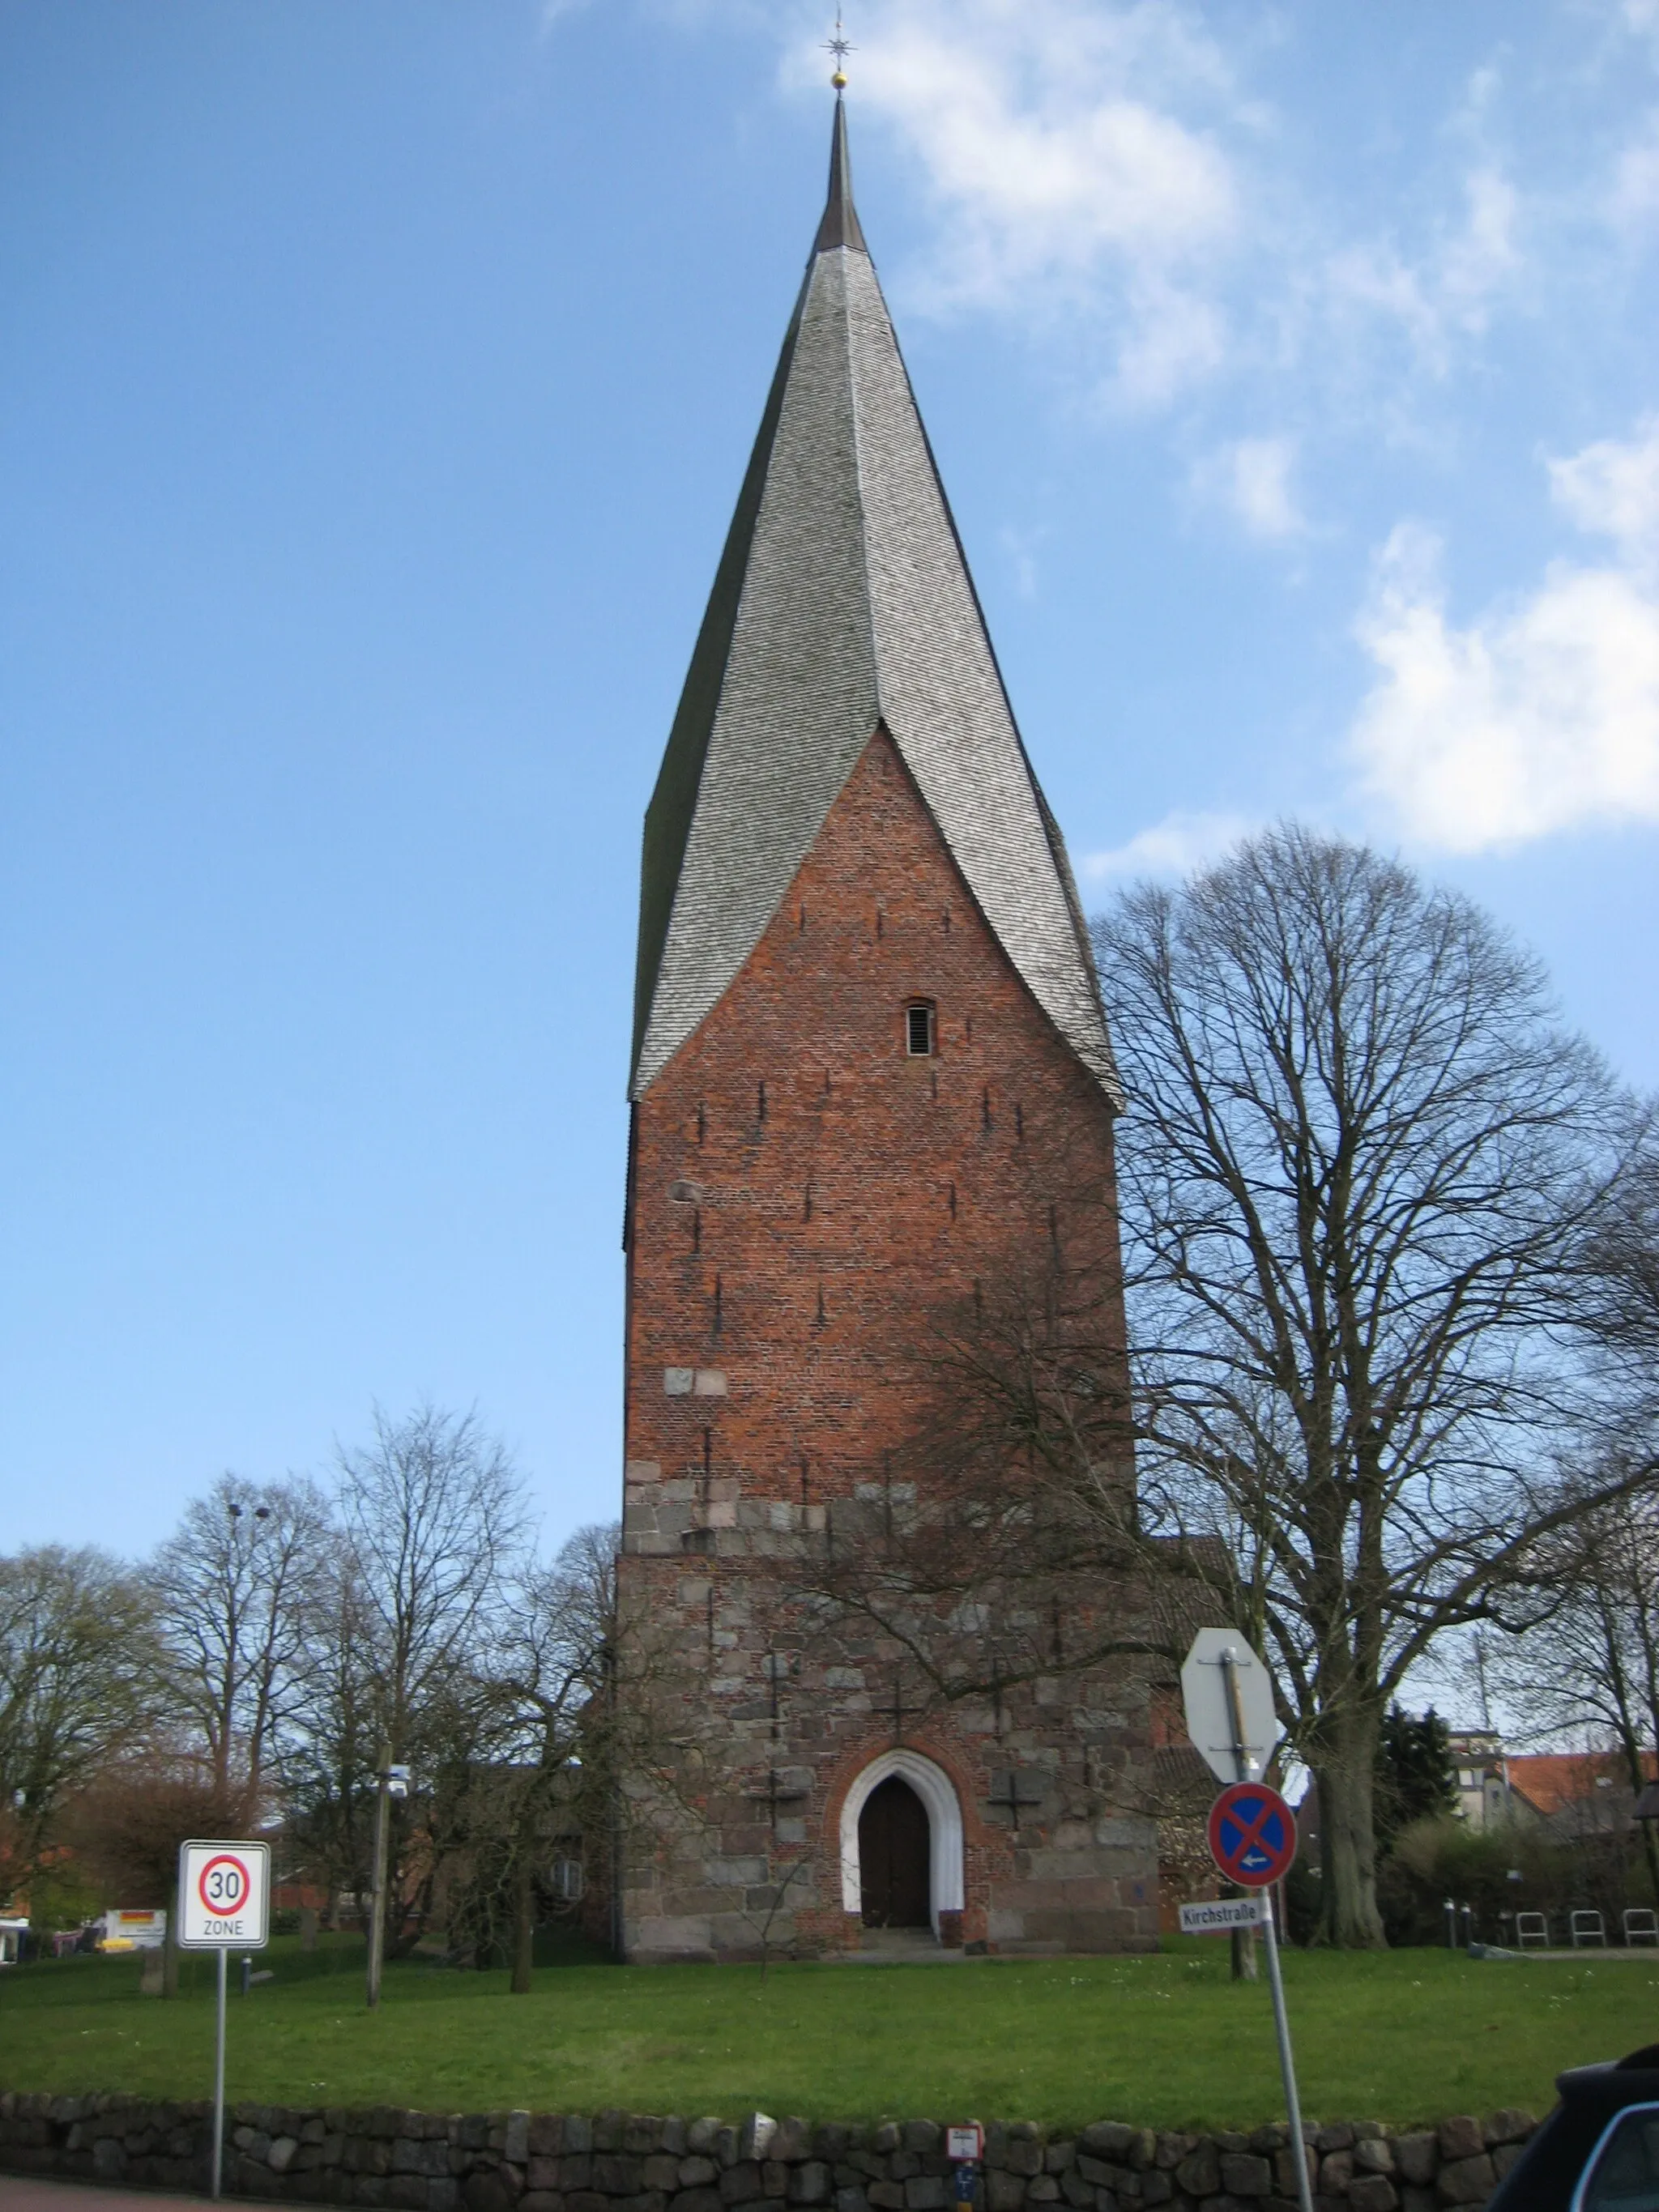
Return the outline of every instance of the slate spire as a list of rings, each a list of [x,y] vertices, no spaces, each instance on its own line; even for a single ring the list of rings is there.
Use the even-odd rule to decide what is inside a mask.
[[[1061,839],[1027,761],[853,201],[844,104],[836,98],[828,198],[724,548],[645,823],[631,1096],[638,1099],[722,995],[759,939],[878,724],[889,731],[987,922],[1054,1026],[1115,1101],[1119,1095],[1083,916]]]
[[[838,92],[836,100],[829,185],[825,208],[813,247],[814,255],[842,246],[868,253],[854,201],[844,100]]]

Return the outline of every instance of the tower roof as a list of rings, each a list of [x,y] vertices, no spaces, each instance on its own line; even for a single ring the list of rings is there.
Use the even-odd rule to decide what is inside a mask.
[[[878,723],[887,728],[992,931],[1055,1028],[1115,1101],[1119,1094],[1081,908],[1060,836],[1027,760],[853,201],[843,105],[836,100],[827,204],[769,393],[646,819],[631,1095],[638,1098],[720,999],[759,939]]]

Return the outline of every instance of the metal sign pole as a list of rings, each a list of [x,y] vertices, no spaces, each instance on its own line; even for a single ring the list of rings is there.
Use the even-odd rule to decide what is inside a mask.
[[[1299,2098],[1282,1981],[1272,1898],[1264,1894],[1263,1939],[1267,1960],[1280,2065],[1285,2096],[1300,2212],[1313,2212],[1307,2157],[1303,2136]]]
[[[224,2147],[228,1962],[229,1947],[264,1948],[269,1936],[270,1846],[263,1842],[194,1838],[179,1844],[176,1893],[177,1942],[183,1949],[211,1949],[216,1954],[214,2100],[210,2167],[210,2196],[216,2202],[222,2195]]]
[[[216,1952],[216,2038],[210,2196],[216,2201],[221,2197],[224,2123],[227,1993],[227,1950],[222,1947]]]
[[[1286,2103],[1300,2212],[1314,2212],[1287,2014],[1285,2004],[1271,1894],[1261,1893],[1263,1938],[1267,1960],[1279,2061]],[[1236,1656],[1230,1648],[1220,1655],[1239,1781],[1253,1781],[1257,1763],[1245,1744],[1243,1706]]]
[[[1241,1782],[1256,1779],[1259,1763],[1248,1747],[1237,1654],[1228,1646],[1219,1655],[1228,1723],[1235,1765],[1235,1779]],[[1231,1931],[1231,1942],[1232,1979],[1254,1982],[1257,1978],[1254,1931],[1241,1927]]]
[[[385,1933],[386,1897],[389,1848],[389,1816],[391,1769],[391,1744],[382,1743],[378,1766],[377,1792],[373,1848],[373,1868],[367,1967],[367,2003],[369,2009],[377,2008],[380,1999]]]

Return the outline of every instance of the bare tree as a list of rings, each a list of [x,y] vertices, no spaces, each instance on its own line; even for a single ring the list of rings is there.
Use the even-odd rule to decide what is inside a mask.
[[[339,1454],[339,1511],[353,1577],[377,1767],[388,1761],[465,1771],[478,1749],[489,1703],[477,1678],[488,1672],[486,1651],[500,1633],[506,1580],[521,1554],[526,1518],[520,1481],[503,1444],[485,1434],[476,1412],[453,1414],[428,1404],[396,1420],[376,1408],[373,1443]],[[393,1810],[387,1895],[403,1899],[402,1861],[410,1813]],[[425,1877],[428,1891],[437,1869],[429,1850]],[[392,1930],[395,1947],[401,1932],[401,1914]]]
[[[179,1531],[161,1547],[149,1571],[175,1711],[199,1729],[222,1796],[240,1779],[257,1798],[271,1760],[276,1737],[297,1694],[307,1631],[313,1620],[328,1519],[326,1504],[313,1486],[302,1480],[254,1486],[227,1473],[206,1496],[187,1505]]]
[[[441,1695],[455,1668],[473,1660],[495,1627],[507,1573],[518,1555],[526,1525],[520,1480],[504,1445],[485,1435],[475,1410],[459,1416],[425,1404],[398,1421],[376,1408],[373,1443],[339,1455],[341,1521],[354,1565],[370,1656],[376,1719],[394,1758],[406,1758],[413,1748],[422,1710]]]
[[[1626,1386],[1630,1401],[1650,1419],[1659,1414],[1659,1106],[1651,1102],[1634,1109],[1629,1117],[1626,1159],[1621,1175],[1592,1218],[1578,1253],[1579,1316],[1607,1353]]]
[[[526,1577],[504,1656],[503,1680],[515,1711],[521,1765],[514,1828],[514,1941],[511,1989],[515,1993],[528,1993],[532,1979],[535,1881],[550,1819],[556,1815],[562,1784],[567,1802],[580,1799],[591,1819],[596,1807],[591,1785],[572,1789],[572,1769],[583,1767],[583,1744],[595,1751],[604,1717],[616,1620],[616,1557],[619,1530],[612,1524],[594,1524],[580,1528],[564,1545],[552,1567]]]
[[[330,1923],[338,1927],[344,1898],[362,1893],[370,1880],[371,1833],[379,1746],[372,1627],[353,1558],[337,1548],[325,1558],[311,1588],[289,1711],[289,1726],[278,1741],[278,1777],[286,1813],[285,1842],[291,1861],[328,1890]]]
[[[1487,1652],[1487,1665],[1504,1705],[1534,1740],[1595,1739],[1615,1747],[1632,1800],[1652,1778],[1651,1764],[1659,1740],[1659,1495],[1638,1490],[1576,1515],[1542,1549],[1537,1566],[1552,1600],[1547,1618],[1534,1632]],[[1659,1844],[1650,1824],[1643,1834],[1650,1881],[1659,1899]],[[1606,1470],[1599,1467],[1571,1481],[1597,1495],[1606,1487]]]
[[[1343,1946],[1381,1944],[1370,1790],[1381,1719],[1407,1672],[1443,1629],[1490,1617],[1536,1540],[1571,1510],[1540,1500],[1540,1426],[1559,1415],[1562,1376],[1548,1334],[1569,1261],[1607,1185],[1608,1082],[1589,1048],[1556,1028],[1540,968],[1469,903],[1363,848],[1289,827],[1259,836],[1177,890],[1135,887],[1095,927],[1098,964],[1129,1101],[1120,1143],[1145,1524],[1211,1537],[1226,1570],[1228,1610],[1271,1645],[1293,1743],[1321,1787],[1324,1936]],[[1629,1479],[1610,1470],[1599,1497],[1617,1497]]]
[[[0,1559],[0,1803],[7,1811],[0,1838],[0,1890],[21,1887],[40,1865],[66,1798],[139,1735],[155,1710],[161,1656],[152,1631],[150,1603],[139,1583],[118,1563],[97,1550],[44,1547]]]
[[[493,1650],[466,1768],[441,1780],[430,1819],[449,1832],[437,1840],[464,1854],[471,1869],[450,1911],[453,1936],[458,1914],[480,1948],[494,1950],[504,1940],[511,1961],[513,1993],[527,1993],[532,1988],[534,1929],[548,1891],[549,1863],[556,1841],[574,1831],[596,1830],[601,1842],[608,1810],[606,1780],[607,1691],[615,1614],[615,1527],[595,1525],[579,1529],[551,1565],[525,1562],[511,1589],[499,1641]]]

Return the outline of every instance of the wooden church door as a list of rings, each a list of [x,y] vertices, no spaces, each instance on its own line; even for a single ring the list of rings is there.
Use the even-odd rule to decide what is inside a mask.
[[[930,1838],[928,1814],[918,1795],[896,1775],[882,1782],[871,1794],[860,1814],[859,1828],[862,1922],[870,1927],[924,1927],[931,1925]]]

